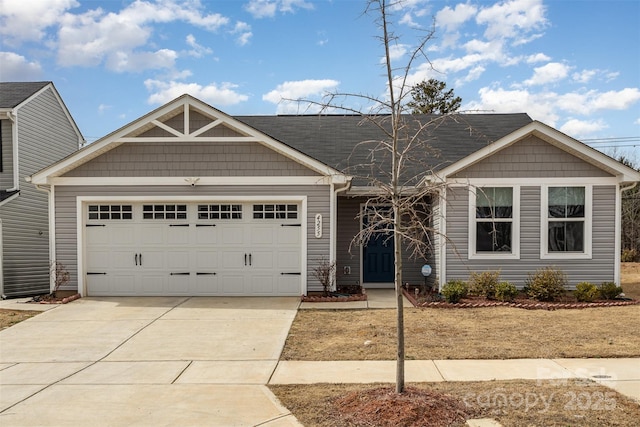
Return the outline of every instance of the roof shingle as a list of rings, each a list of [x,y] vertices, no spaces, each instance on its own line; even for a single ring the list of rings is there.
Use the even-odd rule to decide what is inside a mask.
[[[32,95],[47,85],[51,83],[50,81],[43,81],[41,82],[0,82],[0,108],[13,108],[17,106]]]

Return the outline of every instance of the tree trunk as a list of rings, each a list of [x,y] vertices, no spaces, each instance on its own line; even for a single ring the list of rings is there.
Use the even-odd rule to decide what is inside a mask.
[[[404,322],[403,313],[402,273],[402,241],[400,233],[394,232],[394,246],[395,286],[397,310],[397,346],[396,389],[396,393],[403,393],[405,386],[405,374],[404,370],[405,366]],[[397,203],[394,206],[394,231],[399,230],[400,224],[400,215]]]

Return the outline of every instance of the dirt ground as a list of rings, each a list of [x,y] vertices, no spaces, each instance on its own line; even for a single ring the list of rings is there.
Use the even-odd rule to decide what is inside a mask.
[[[640,301],[640,263],[621,263],[621,286],[626,296]]]
[[[439,426],[443,425],[460,426],[466,425],[464,419],[475,418],[494,418],[504,427],[517,426],[584,426],[593,427],[638,425],[640,417],[640,404],[612,390],[589,381],[572,380],[554,381],[536,381],[514,380],[509,381],[420,383],[408,385],[412,392],[419,395],[417,399],[404,399],[391,392],[392,385],[387,384],[355,385],[320,384],[306,385],[269,385],[271,390],[302,424],[308,427],[359,426]],[[387,395],[374,399],[371,390],[386,387]],[[442,415],[441,407],[453,410]],[[451,419],[454,414],[458,416],[452,422],[441,423]],[[422,397],[418,394],[420,389],[425,393]],[[343,405],[346,397],[350,405]]]
[[[41,313],[38,311],[32,311],[14,310],[0,309],[0,330],[5,329],[13,325],[36,315]]]

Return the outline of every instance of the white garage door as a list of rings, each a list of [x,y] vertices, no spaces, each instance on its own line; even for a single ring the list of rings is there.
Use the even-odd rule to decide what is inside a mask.
[[[256,295],[301,295],[301,250],[302,232],[299,205],[294,203],[216,203],[164,203],[116,204],[96,203],[87,205],[85,234],[86,250],[85,267],[87,292],[88,296],[160,295],[227,296]]]

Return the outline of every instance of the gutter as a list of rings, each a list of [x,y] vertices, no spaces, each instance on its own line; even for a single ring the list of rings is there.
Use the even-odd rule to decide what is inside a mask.
[[[48,195],[48,212],[49,244],[49,265],[52,266],[56,262],[55,227],[55,216],[54,193],[52,187],[46,187],[35,183],[35,188],[40,191],[46,192]],[[53,292],[55,287],[55,279],[56,269],[50,269],[50,292]],[[32,181],[30,176],[25,177],[25,181],[30,183]]]
[[[341,188],[336,189],[335,184],[331,182],[330,212],[330,256],[329,254],[330,263],[336,263],[337,241],[337,203],[338,193],[346,191],[351,187],[351,177],[348,177],[345,185]],[[332,288],[331,290],[335,292],[337,289],[336,276],[337,272],[335,268],[332,271],[333,277],[331,278]]]
[[[13,123],[12,130],[12,142],[13,166],[13,187],[6,191],[17,191],[20,189],[19,182],[19,174],[18,151],[18,146],[17,117],[12,110],[10,111],[6,111],[6,117]]]

